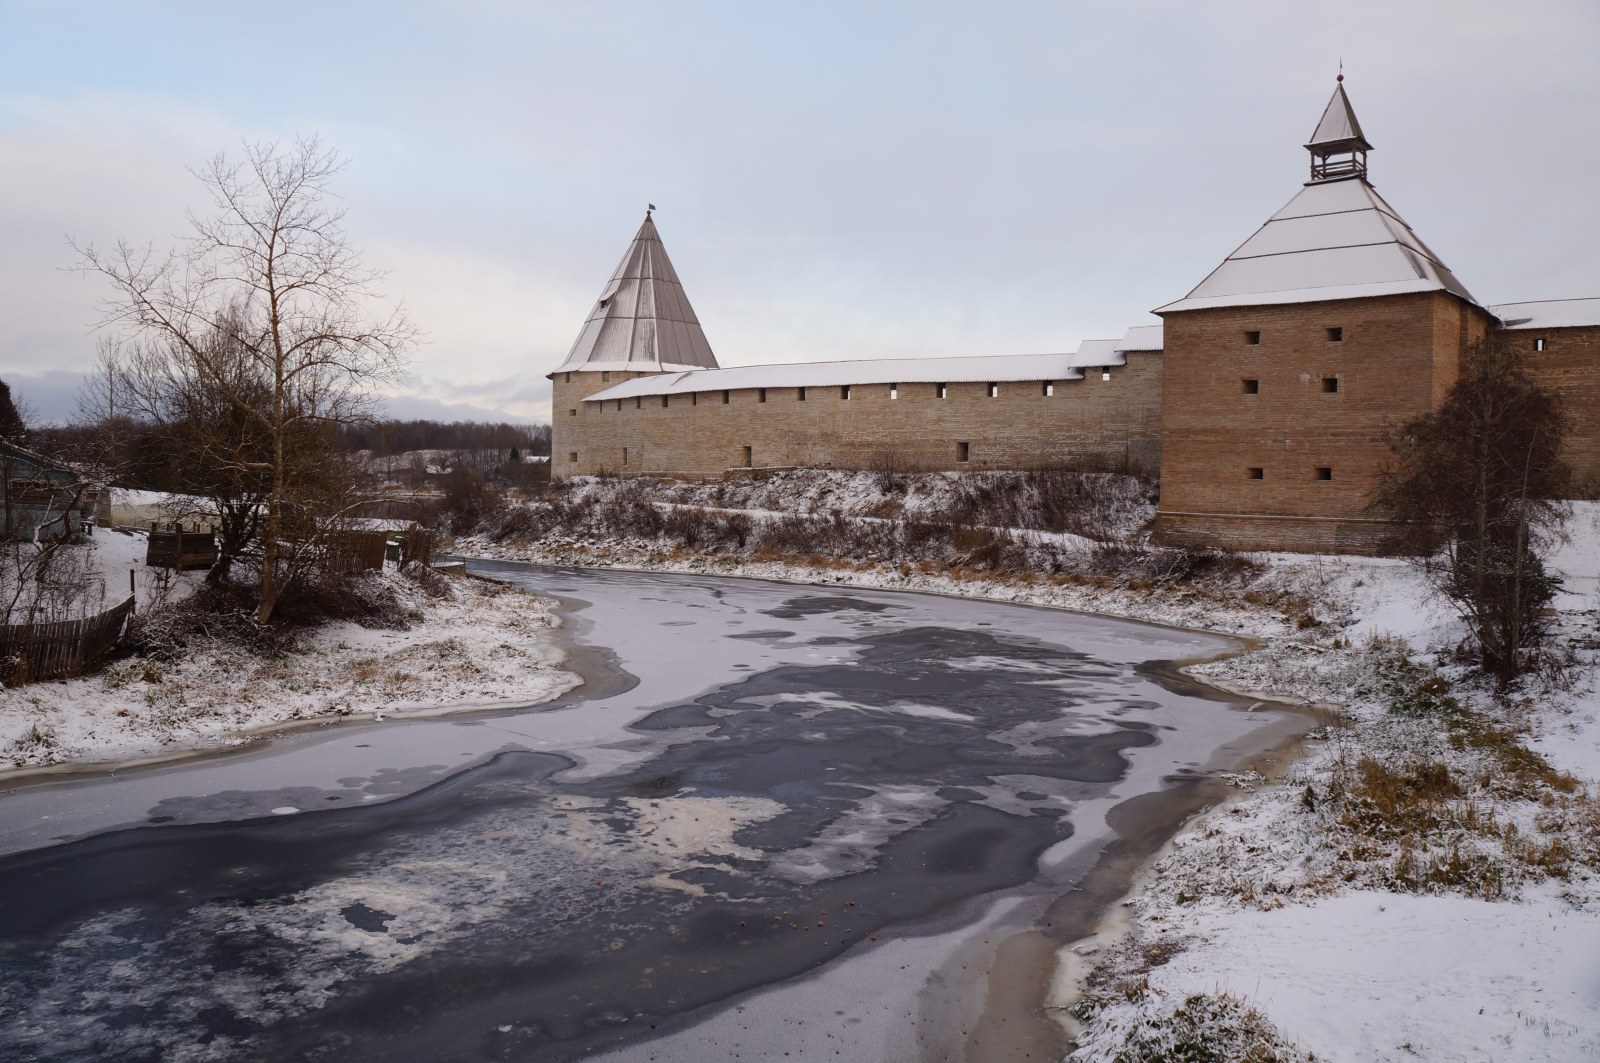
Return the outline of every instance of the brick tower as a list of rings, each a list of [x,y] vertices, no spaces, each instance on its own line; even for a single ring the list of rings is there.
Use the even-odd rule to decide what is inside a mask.
[[[583,458],[579,420],[585,416],[585,397],[637,376],[717,367],[716,359],[664,248],[651,216],[652,206],[562,364],[549,377],[552,382],[552,474],[556,479],[595,469]]]
[[[1485,335],[1493,319],[1368,182],[1367,154],[1371,150],[1340,82],[1309,143],[1310,178],[1295,196],[1183,299],[1155,310],[1164,320],[1161,495],[1155,541],[1173,545],[1366,553],[1380,547],[1388,528],[1368,508],[1368,497],[1391,453],[1384,439],[1392,426],[1436,405],[1455,378],[1464,345]]]

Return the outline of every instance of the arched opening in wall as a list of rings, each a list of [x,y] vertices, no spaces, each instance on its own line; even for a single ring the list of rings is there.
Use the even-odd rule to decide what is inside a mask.
[[[1101,381],[1111,381],[1111,376],[1110,367],[1103,367],[1101,371]]]

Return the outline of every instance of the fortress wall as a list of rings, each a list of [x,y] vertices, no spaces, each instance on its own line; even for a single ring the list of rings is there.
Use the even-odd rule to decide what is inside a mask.
[[[1600,499],[1600,326],[1542,329],[1507,330],[1499,333],[1524,360],[1524,364],[1538,382],[1559,394],[1569,423],[1564,456],[1572,466],[1575,478],[1575,497]],[[1535,351],[1535,339],[1545,339],[1545,351]]]
[[[1390,453],[1385,437],[1392,426],[1433,406],[1456,378],[1462,343],[1485,333],[1490,319],[1480,310],[1441,292],[1298,304],[1194,310],[1166,315],[1162,484],[1156,541],[1180,545],[1211,545],[1258,549],[1369,551],[1379,546],[1386,528],[1367,511],[1368,498]]]
[[[1044,381],[1001,381],[993,398],[986,382],[951,382],[941,400],[933,383],[902,383],[892,399],[888,384],[854,385],[846,399],[839,385],[807,387],[803,401],[794,387],[757,389],[717,390],[672,395],[664,406],[660,395],[602,402],[586,398],[605,387],[590,380],[592,372],[554,375],[554,472],[557,477],[601,472],[706,477],[743,467],[799,466],[873,468],[890,461],[905,469],[944,470],[1032,467],[1049,464],[1101,464],[1153,474],[1159,466],[1162,358],[1159,352],[1129,352],[1127,365],[1108,369],[1109,379],[1089,369],[1084,380],[1053,382],[1053,394],[1045,395]]]

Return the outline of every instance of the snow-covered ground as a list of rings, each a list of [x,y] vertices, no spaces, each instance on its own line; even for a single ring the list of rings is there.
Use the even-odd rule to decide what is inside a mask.
[[[1215,590],[1189,585],[1142,587],[1047,577],[989,577],[852,561],[761,560],[664,548],[646,541],[549,539],[531,545],[464,540],[457,551],[487,557],[671,571],[709,572],[987,597],[1240,633],[1262,640],[1252,652],[1191,669],[1209,682],[1322,707],[1327,722],[1283,781],[1273,786],[1245,779],[1238,798],[1194,819],[1146,873],[1119,920],[1064,959],[1058,999],[1084,1016],[1077,1060],[1139,1059],[1181,1047],[1187,1036],[1243,1053],[1252,1043],[1276,1053],[1253,1058],[1340,1060],[1600,1059],[1600,730],[1596,664],[1600,651],[1600,504],[1579,503],[1553,563],[1567,583],[1556,603],[1559,640],[1572,657],[1563,675],[1499,704],[1471,682],[1452,656],[1465,628],[1412,565],[1391,559],[1258,554],[1266,569],[1247,589]],[[730,497],[672,497],[661,501],[727,507]],[[732,500],[766,506],[749,490]]]
[[[563,670],[548,631],[557,623],[547,600],[475,579],[439,579],[435,598],[404,576],[388,574],[365,577],[386,582],[408,611],[408,626],[400,631],[338,622],[307,631],[286,653],[264,656],[223,640],[189,647],[174,661],[140,657],[119,660],[92,676],[0,690],[0,770],[52,765],[114,762],[240,744],[253,732],[304,721],[345,717],[413,714],[545,701],[577,685],[577,677]],[[130,569],[137,575],[141,610],[162,594],[176,599],[193,589],[203,574],[187,573],[170,581],[143,565],[145,535],[99,530],[92,546],[114,602],[126,595]]]

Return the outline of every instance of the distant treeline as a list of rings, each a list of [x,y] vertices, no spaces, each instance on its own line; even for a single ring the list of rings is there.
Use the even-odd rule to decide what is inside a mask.
[[[550,425],[540,424],[489,423],[472,421],[447,422],[419,420],[377,422],[369,425],[344,426],[339,431],[340,446],[347,451],[371,451],[376,456],[383,457],[419,450],[448,450],[482,452],[518,450],[522,455],[548,455],[550,451]]]

